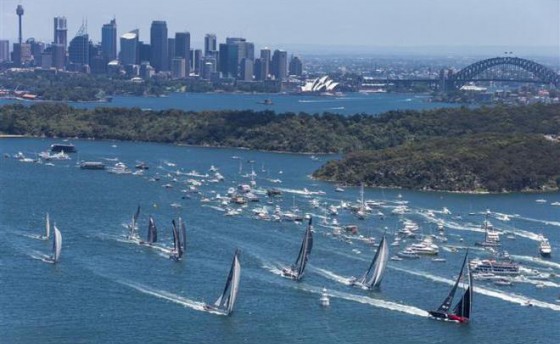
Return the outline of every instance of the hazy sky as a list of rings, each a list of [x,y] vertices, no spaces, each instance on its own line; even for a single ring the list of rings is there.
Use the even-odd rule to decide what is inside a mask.
[[[116,16],[119,35],[139,27],[141,40],[149,41],[149,28],[152,20],[166,20],[170,36],[177,31],[189,31],[194,47],[199,48],[205,33],[217,33],[219,42],[224,41],[226,36],[240,36],[254,42],[259,47],[283,48],[296,47],[303,50],[306,45],[388,47],[463,46],[543,47],[560,55],[560,0],[314,0],[119,0],[0,0],[0,38],[15,40],[17,36],[17,16],[14,11],[20,2],[24,7],[23,28],[24,39],[31,37],[48,42],[52,41],[53,16],[66,16],[68,21],[68,34],[69,40],[75,35],[83,19],[87,19],[89,33],[94,42],[100,41],[101,25]]]

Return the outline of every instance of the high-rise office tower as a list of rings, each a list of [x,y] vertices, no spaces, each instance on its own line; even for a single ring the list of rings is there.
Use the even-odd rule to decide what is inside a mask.
[[[200,75],[201,74],[202,66],[202,50],[200,49],[195,49],[194,52],[194,62],[193,64],[194,72],[196,75]]]
[[[175,52],[175,38],[168,38],[167,42],[168,52],[168,62],[169,70],[172,71],[173,71],[173,67],[172,62],[175,57],[176,57]]]
[[[66,50],[64,45],[60,44],[52,44],[51,47],[52,56],[51,59],[51,67],[52,67],[58,70],[63,70],[66,62]]]
[[[252,59],[247,58],[243,58],[240,63],[240,68],[239,79],[245,81],[252,81],[253,79],[253,63]]]
[[[109,61],[115,60],[117,57],[117,28],[116,19],[112,19],[109,23],[102,25],[102,39],[101,46],[102,54],[105,59]]]
[[[254,66],[253,71],[254,69],[254,74],[255,80],[260,81],[266,80],[266,74],[264,70],[264,64],[261,58],[256,58],[254,62]]]
[[[89,65],[89,61],[90,53],[89,49],[90,47],[89,36],[84,30],[80,29],[80,31],[70,42],[68,48],[68,57],[69,63],[73,64],[78,66],[75,68],[81,68],[79,66]],[[80,71],[81,69],[75,69]]]
[[[303,68],[302,61],[296,56],[292,56],[289,63],[289,75],[300,76],[302,76],[303,72]]]
[[[186,74],[186,70],[185,59],[181,57],[176,57],[172,59],[171,72],[171,74],[172,78],[176,79],[180,79],[185,78]]]
[[[65,17],[55,17],[54,20],[54,36],[53,43],[56,44],[60,44],[64,46],[65,50],[67,46],[67,21]]]
[[[217,51],[217,42],[216,35],[214,34],[207,34],[205,35],[204,44],[204,56],[209,56],[215,54],[213,53]]]
[[[153,21],[151,25],[150,34],[151,55],[150,64],[155,68],[156,72],[165,71],[169,71],[168,60],[168,33],[166,21]]]
[[[175,57],[183,58],[185,61],[185,72],[187,76],[190,74],[191,68],[190,69],[191,64],[191,60],[190,49],[191,51],[190,32],[177,32],[175,35]]]
[[[280,80],[281,81],[286,79],[288,74],[287,75],[288,60],[287,56],[287,52],[282,50],[275,50],[272,57],[271,69],[274,76],[276,80]]]
[[[265,49],[261,49],[260,54],[262,73],[262,79],[258,79],[261,80],[266,80],[271,73],[270,69],[271,57],[271,50],[267,48],[263,48]]]
[[[142,65],[145,61],[148,65],[151,58],[151,48],[150,44],[145,43],[141,41],[139,43],[139,60]]]
[[[9,49],[9,41],[7,40],[0,40],[0,63],[3,62],[5,62],[10,60]]]
[[[232,37],[228,37],[225,44],[219,44],[219,63],[220,71],[225,76],[235,77],[235,78],[239,77],[239,70],[240,64],[243,59],[247,59],[253,61],[254,57],[254,44],[245,40],[244,38]]]
[[[124,34],[120,38],[120,44],[121,48],[120,53],[120,62],[123,66],[130,65],[135,65],[139,64],[140,60],[139,53],[139,30],[137,29]]]

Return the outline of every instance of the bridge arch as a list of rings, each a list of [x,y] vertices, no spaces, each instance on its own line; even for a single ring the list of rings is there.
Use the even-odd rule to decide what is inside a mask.
[[[476,62],[462,69],[454,75],[450,77],[451,84],[456,88],[459,88],[469,81],[475,80],[473,78],[486,70],[499,65],[513,65],[521,68],[531,73],[541,81],[548,84],[553,84],[558,88],[560,85],[560,76],[551,69],[533,61],[516,57],[497,57]]]

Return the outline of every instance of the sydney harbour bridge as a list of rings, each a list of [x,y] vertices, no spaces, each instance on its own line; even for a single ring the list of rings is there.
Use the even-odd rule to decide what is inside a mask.
[[[468,83],[475,82],[504,82],[541,84],[557,88],[560,88],[560,75],[549,68],[531,60],[511,56],[509,57],[499,57],[491,58],[479,61],[467,66],[456,72],[449,70],[442,70],[439,78],[427,79],[385,79],[369,80],[375,82],[398,87],[411,87],[418,84],[426,85],[434,89],[438,89],[446,92],[457,90]]]

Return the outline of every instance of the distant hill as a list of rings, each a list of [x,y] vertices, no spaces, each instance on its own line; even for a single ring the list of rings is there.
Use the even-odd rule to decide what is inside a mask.
[[[318,178],[349,183],[367,182],[371,185],[454,191],[513,191],[555,189],[555,176],[560,174],[556,161],[556,142],[544,139],[545,135],[555,137],[560,134],[560,104],[521,106],[514,107],[502,106],[473,108],[449,108],[425,111],[392,111],[376,116],[360,114],[348,117],[327,113],[320,115],[286,113],[276,114],[271,111],[230,111],[186,112],[179,110],[145,111],[138,108],[110,108],[76,109],[62,103],[36,103],[31,106],[6,105],[0,108],[0,134],[128,140],[229,147],[242,147],[260,150],[306,153],[336,153],[347,154],[343,160],[328,163],[314,174]]]
[[[313,174],[315,178],[353,184],[364,182],[367,186],[398,187],[411,189],[467,192],[558,191],[560,180],[560,146],[558,142],[537,134],[477,134],[451,138],[433,138],[421,142],[407,143],[397,147],[373,151],[362,151],[349,154],[339,161],[330,161]]]

